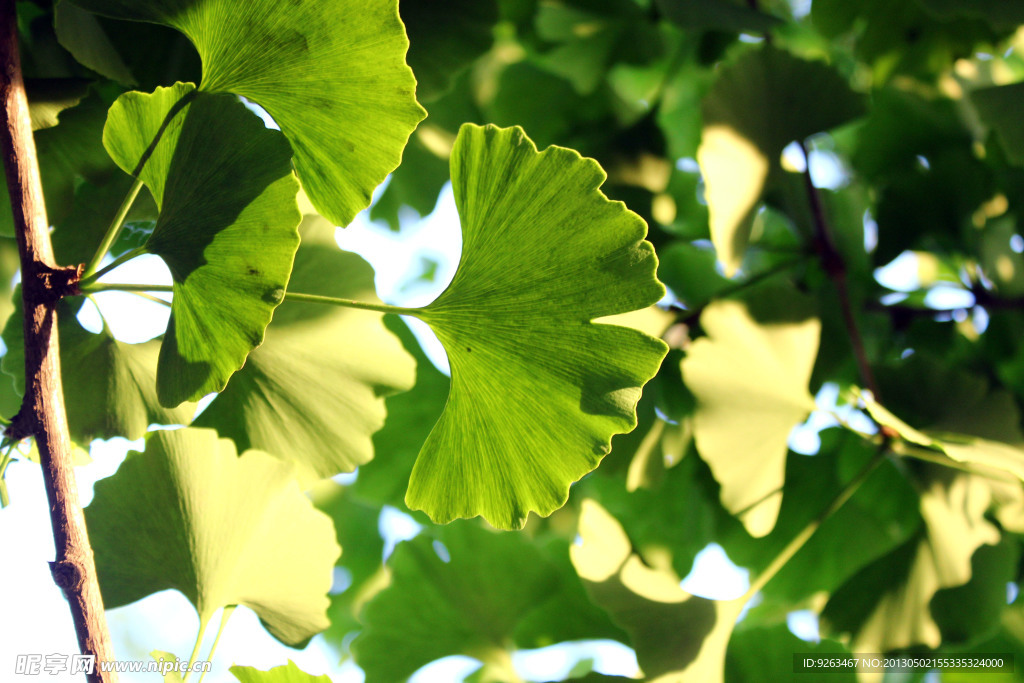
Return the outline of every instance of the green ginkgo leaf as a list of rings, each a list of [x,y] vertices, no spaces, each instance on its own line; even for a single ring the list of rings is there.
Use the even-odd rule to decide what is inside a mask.
[[[726,601],[714,601],[692,595],[679,587],[679,577],[669,570],[661,570],[650,567],[631,551],[630,540],[615,518],[594,501],[589,499],[583,502],[579,533],[583,544],[571,547],[572,560],[592,599],[630,634],[638,661],[648,680],[663,683],[714,683],[723,681],[726,650],[735,622],[747,601],[743,598]]]
[[[852,634],[851,650],[855,652],[886,652],[921,645],[936,649],[942,642],[942,636],[929,608],[929,604],[940,589],[965,585],[972,577],[971,558],[982,545],[994,545],[1000,541],[1000,530],[985,518],[991,501],[991,490],[983,478],[928,465],[921,479],[920,511],[925,523],[925,529],[908,543],[864,569],[833,595],[822,615],[833,632]]]
[[[365,606],[361,616],[365,628],[351,646],[358,664],[365,670],[367,683],[403,681],[424,664],[449,655],[464,654],[491,663],[506,655],[518,622],[559,591],[559,577],[537,548],[522,535],[496,533],[471,522],[460,522],[435,530],[436,538],[423,534],[398,546],[388,562],[392,583]]]
[[[127,86],[136,86],[136,81],[130,70],[103,31],[98,19],[67,0],[62,0],[54,6],[54,30],[60,44],[72,54],[82,64],[102,75]]]
[[[722,505],[738,516],[752,535],[759,537],[768,534],[775,524],[782,498],[789,432],[816,407],[807,387],[818,349],[820,322],[812,317],[760,322],[756,317],[757,305],[752,308],[737,300],[718,300],[707,306],[699,319],[708,336],[694,342],[682,364],[683,378],[698,401],[693,420],[697,448],[721,486]],[[796,292],[792,292],[790,304],[804,310]]]
[[[186,403],[170,409],[161,406],[156,396],[155,381],[160,341],[151,341],[140,344],[130,344],[118,341],[106,327],[96,335],[87,331],[76,321],[75,312],[65,299],[57,304],[60,341],[61,370],[70,436],[76,443],[87,448],[94,438],[108,439],[120,436],[133,440],[143,437],[150,424],[172,425],[189,423],[195,411],[195,403]],[[3,338],[7,351],[2,360],[2,370],[12,376],[18,394],[24,394],[24,370],[25,366],[22,307],[18,295],[16,309],[4,329]]]
[[[521,528],[531,510],[546,516],[565,502],[570,484],[595,468],[610,448],[611,435],[634,429],[641,387],[654,375],[667,350],[666,344],[633,329],[592,322],[596,319],[645,307],[660,299],[665,290],[655,276],[657,262],[642,220],[620,203],[609,201],[598,189],[606,176],[596,162],[565,148],[551,147],[540,153],[521,129],[463,125],[451,154],[452,182],[463,233],[462,260],[450,286],[430,305],[414,312],[431,326],[446,349],[453,374],[447,407],[427,440],[414,467],[406,500],[410,508],[423,510],[438,522],[479,515],[500,528]]]
[[[289,660],[287,665],[278,666],[264,672],[253,667],[234,665],[229,670],[240,683],[332,683],[328,675],[314,676],[301,670],[293,661]]]
[[[771,172],[779,168],[779,156],[787,144],[835,127],[862,114],[864,110],[863,98],[850,89],[845,79],[825,63],[804,61],[771,46],[748,53],[720,71],[716,82],[703,102],[704,130],[697,158],[704,174],[712,239],[727,275],[731,277],[740,266],[750,235],[753,215]]]
[[[227,387],[199,417],[195,425],[216,428],[220,434],[233,439],[240,450],[256,448],[300,465],[300,478],[307,483],[352,470],[373,458],[371,435],[385,423],[384,395],[412,388],[415,372],[413,361],[393,334],[383,326],[381,313],[288,301],[278,308],[262,345],[249,356],[244,367],[236,373]],[[302,243],[297,254],[289,287],[302,293],[366,300],[375,300],[373,270],[360,256],[340,250],[334,240],[334,227],[318,216],[309,216],[302,225]]]
[[[404,506],[404,498],[415,462],[422,446],[444,409],[450,386],[449,378],[437,369],[423,351],[416,337],[401,318],[389,315],[385,317],[385,324],[401,341],[407,352],[414,357],[416,365],[415,383],[410,391],[390,396],[386,400],[386,420],[382,429],[373,435],[374,460],[360,468],[358,478],[351,488],[355,495],[376,505]]]
[[[150,654],[153,660],[163,666],[163,662],[177,662],[178,658],[172,653],[166,651],[154,650]],[[170,670],[163,674],[163,683],[183,683],[183,679],[182,674],[177,671]]]
[[[982,119],[998,133],[1008,159],[1018,165],[1024,164],[1024,138],[1015,115],[1024,101],[1024,83],[1015,83],[1007,85],[983,88],[971,92],[970,97]]]
[[[330,625],[326,615],[333,567],[340,553],[330,518],[315,509],[293,479],[293,467],[262,452],[250,451],[238,456],[233,443],[210,430],[190,428],[152,433],[143,453],[132,452],[113,476],[96,484],[94,500],[85,512],[105,604],[108,608],[124,605],[164,589],[175,588],[191,600],[204,626],[221,606],[246,605],[255,611],[272,635],[290,645],[301,644]]]
[[[174,0],[74,0],[80,7],[115,18],[158,23],[177,28],[194,43],[203,61],[202,91],[235,93],[256,102],[269,112],[291,143],[296,169],[308,194],[319,212],[337,225],[345,225],[370,202],[372,191],[399,164],[408,136],[425,114],[415,99],[415,79],[405,60],[408,41],[398,14],[398,0],[376,2],[296,0],[283,7],[273,0],[196,0],[185,3]]]
[[[121,96],[110,109],[103,142],[118,165],[129,173],[137,173],[149,188],[161,211],[145,250],[164,259],[175,283],[172,310],[160,355],[157,379],[158,395],[163,406],[173,406],[223,389],[231,375],[241,367],[250,351],[262,343],[264,331],[285,291],[299,239],[297,227],[301,218],[295,197],[299,188],[290,165],[291,151],[281,133],[268,129],[232,95],[197,92],[191,84],[179,84],[147,94],[132,92]]]

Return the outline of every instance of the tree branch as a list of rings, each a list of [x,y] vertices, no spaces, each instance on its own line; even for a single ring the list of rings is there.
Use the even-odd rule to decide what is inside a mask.
[[[25,329],[26,387],[23,405],[6,432],[13,439],[36,436],[49,501],[57,560],[51,563],[52,576],[68,598],[82,654],[95,654],[97,662],[113,660],[113,656],[93,556],[77,494],[61,381],[55,302],[63,296],[77,292],[79,268],[57,268],[52,250],[25,90],[21,72],[14,0],[0,0],[0,66],[0,97],[3,105],[0,140],[21,263]],[[100,673],[98,665],[88,679],[91,683],[117,681],[116,673]]]
[[[815,246],[824,270],[835,286],[838,294],[841,311],[862,381],[867,389],[871,391],[877,401],[882,400],[869,362],[850,299],[845,262],[837,248],[827,221],[819,193],[811,178],[809,154],[802,140],[799,144],[805,160],[804,178],[812,213],[815,231]]]

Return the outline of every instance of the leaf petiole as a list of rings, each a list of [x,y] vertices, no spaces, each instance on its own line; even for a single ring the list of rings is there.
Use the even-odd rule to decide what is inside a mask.
[[[142,177],[136,177],[133,183],[108,228],[100,245],[83,272],[83,279],[94,279],[108,269],[96,274],[96,270],[121,232],[125,219],[140,191],[143,185]]]
[[[122,255],[106,266],[98,271],[88,275],[84,275],[79,284],[80,289],[84,289],[91,283],[96,282],[99,278],[123,264],[147,252],[144,247],[139,247]]]
[[[366,302],[343,298],[292,292],[286,292],[285,301],[294,301],[338,306],[356,309],[403,315],[418,315],[419,309],[400,307],[382,303]],[[79,286],[83,293],[93,293],[105,291],[116,291],[137,293],[160,292],[173,292],[173,286],[165,285],[132,284],[120,283],[101,283],[92,281]]]
[[[232,615],[237,606],[231,605],[223,609],[218,630],[213,643],[207,655],[206,662],[212,662],[217,646],[229,619]],[[202,683],[208,670],[204,670],[200,676],[198,683]]]
[[[206,629],[209,622],[209,618],[201,620],[201,621],[193,650],[190,656],[188,668],[182,680],[182,683],[187,683],[192,674],[193,666],[196,662]]]
[[[123,283],[107,283],[91,282],[80,285],[81,293],[94,293],[106,291],[116,291],[137,293],[138,292],[173,292],[173,287],[168,285],[131,284]]]
[[[294,301],[332,305],[351,308],[403,315],[417,315],[420,310],[394,306],[382,303],[364,302],[348,299],[310,294],[287,292],[285,296],[285,301]]]
[[[836,512],[850,499],[863,483],[885,458],[886,451],[880,449],[872,458],[835,497],[818,516],[806,525],[783,549],[752,582],[748,590],[741,599],[746,602],[753,598],[786,564],[806,543],[828,518]]]

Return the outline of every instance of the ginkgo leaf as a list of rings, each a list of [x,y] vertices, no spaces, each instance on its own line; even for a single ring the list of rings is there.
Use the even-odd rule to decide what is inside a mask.
[[[720,299],[707,306],[699,319],[708,336],[694,342],[682,364],[684,381],[698,400],[693,419],[697,448],[721,486],[721,502],[726,509],[739,516],[752,536],[764,536],[773,529],[781,503],[789,432],[815,408],[814,399],[807,389],[817,352],[820,332],[819,319],[808,316],[801,319],[798,314],[806,309],[795,292],[790,293],[797,315],[795,319],[760,322],[744,302]]]
[[[1015,112],[1019,112],[1021,104],[1024,103],[1024,83],[1014,83],[1014,84],[985,88],[975,90],[970,93],[970,98],[984,121],[998,133],[1008,158],[1017,165],[1024,165],[1024,136],[1021,132]]]
[[[304,484],[352,470],[374,457],[371,437],[385,422],[384,395],[411,388],[415,373],[413,361],[393,334],[384,327],[380,313],[299,302],[285,302],[275,311],[273,323],[267,328],[264,343],[249,356],[244,367],[236,373],[224,390],[199,417],[195,425],[216,428],[220,434],[233,439],[240,450],[257,448],[299,465]],[[299,292],[367,301],[376,299],[372,268],[359,256],[340,250],[334,240],[334,227],[318,216],[309,216],[301,226],[302,243],[296,257],[289,288]]]
[[[384,541],[379,532],[381,509],[367,505],[356,499],[350,486],[342,486],[329,479],[315,486],[311,491],[311,497],[317,508],[329,515],[333,521],[338,543],[345,549],[337,564],[336,571],[342,570],[346,580],[340,585],[331,586],[331,604],[328,614],[332,626],[321,635],[342,652],[343,657],[347,655],[351,639],[350,634],[362,628],[358,617],[361,607],[389,582],[387,570],[380,560],[384,554]]]
[[[679,578],[672,571],[650,568],[631,549],[630,541],[616,519],[592,499],[583,501],[579,531],[583,544],[570,547],[572,560],[592,599],[629,633],[641,667],[648,680],[666,683],[673,682],[715,683],[723,681],[726,650],[735,623],[746,602],[743,598],[726,601],[714,601],[694,596],[679,587]]]
[[[939,589],[965,585],[972,576],[971,558],[980,546],[999,543],[1000,531],[984,517],[991,499],[990,489],[982,478],[932,466],[927,470],[922,484],[921,511],[926,529],[911,541],[862,571],[833,595],[822,616],[833,631],[853,634],[851,650],[855,652],[885,652],[921,645],[936,649],[942,641],[942,636],[930,612],[929,604]]]
[[[795,656],[798,652],[800,657],[827,658],[832,662],[851,655],[848,651],[836,641],[826,640],[808,642],[799,638],[790,631],[785,623],[768,627],[755,627],[738,630],[731,639],[726,657],[725,676],[730,683],[775,683],[782,679],[801,680],[800,676],[791,676],[795,671]],[[855,667],[837,667],[828,670],[827,675],[822,677],[830,683],[856,683],[858,679]],[[821,669],[800,671],[800,673],[817,673]]]
[[[725,0],[654,0],[656,4],[668,20],[687,30],[711,28],[728,31],[766,31],[780,23],[779,19],[769,14],[761,12],[754,8]]]
[[[399,3],[400,15],[409,37],[408,61],[417,79],[416,89],[418,98],[423,101],[434,100],[447,90],[453,77],[491,47],[493,40],[493,29],[499,18],[498,2],[494,0],[458,0],[446,3],[447,11],[438,13],[436,5],[429,0],[405,0]]]
[[[163,662],[177,662],[178,658],[172,653],[166,651],[154,650],[149,654],[155,662],[159,662],[162,667]],[[183,678],[180,672],[174,670],[170,670],[163,674],[163,679],[164,683],[183,683]]]
[[[833,128],[863,114],[864,106],[861,96],[852,91],[844,78],[825,63],[804,61],[771,46],[748,53],[720,71],[717,80],[703,102],[704,132],[697,158],[705,178],[711,236],[726,274],[731,277],[739,267],[750,235],[752,212],[756,207],[771,171],[779,167],[779,157],[785,146],[795,140],[801,141],[812,134]]]
[[[158,396],[163,405],[174,406],[224,388],[230,376],[243,364],[248,353],[262,342],[265,328],[284,295],[299,237],[296,229],[301,218],[295,198],[299,186],[291,170],[290,149],[280,133],[268,129],[232,95],[197,92],[191,84],[179,84],[147,94],[132,92],[121,96],[110,109],[103,142],[119,167],[132,174],[144,162],[140,175],[160,208],[160,216],[145,249],[165,260],[175,284],[172,311],[160,355],[157,379]],[[159,132],[159,143],[151,147]]]
[[[76,321],[75,312],[65,299],[57,304],[62,377],[70,436],[76,443],[86,447],[95,438],[108,439],[120,436],[133,440],[143,437],[150,424],[188,424],[195,411],[195,404],[188,402],[170,410],[160,405],[156,395],[155,380],[160,341],[151,341],[140,344],[130,344],[118,341],[106,327],[96,334],[87,331]],[[4,329],[3,340],[8,349],[2,360],[3,371],[13,376],[17,393],[24,394],[24,367],[23,313],[18,295],[16,309]]]
[[[404,506],[404,497],[417,456],[431,429],[443,412],[450,387],[449,378],[437,369],[423,351],[418,341],[404,321],[397,316],[385,316],[385,324],[401,341],[407,352],[414,357],[416,366],[415,384],[409,391],[390,396],[385,400],[387,416],[383,428],[373,435],[374,460],[359,469],[359,475],[352,487],[354,495],[378,505]]]
[[[77,61],[99,73],[126,86],[135,86],[136,82],[130,70],[105,34],[97,18],[67,0],[62,0],[54,6],[54,27],[55,33],[62,46],[75,56]]]
[[[959,434],[924,432],[909,425],[869,396],[862,396],[867,411],[875,421],[891,430],[909,444],[938,452],[948,457],[952,460],[969,466],[980,466],[981,472],[990,475],[1009,474],[1024,482],[1024,446],[1019,442],[1011,444],[991,440],[971,435]]]
[[[114,476],[96,483],[94,500],[85,512],[105,604],[109,608],[127,604],[163,589],[177,588],[194,604],[203,625],[223,606],[245,605],[253,609],[273,636],[290,645],[301,644],[330,625],[326,615],[333,567],[340,553],[330,518],[315,509],[292,477],[293,467],[265,453],[250,451],[239,457],[233,443],[210,430],[190,428],[151,433],[144,453],[131,452]]]
[[[326,675],[314,676],[303,671],[289,658],[288,664],[275,667],[267,671],[262,671],[252,667],[236,665],[230,667],[230,671],[240,683],[331,683],[331,678]]]
[[[436,530],[436,539],[424,534],[398,546],[388,562],[392,577],[391,584],[366,605],[361,616],[365,628],[351,645],[357,662],[366,673],[367,683],[404,680],[422,666],[447,655],[464,654],[487,661],[491,655],[506,652],[518,622],[558,590],[558,576],[536,547],[521,535],[495,533],[470,522],[460,522]]]
[[[31,126],[34,131],[57,126],[59,122],[59,115],[64,110],[78,105],[88,94],[91,81],[77,78],[48,78],[29,81],[25,84],[30,106],[30,114]]]
[[[165,24],[181,31],[194,43],[203,61],[202,91],[235,93],[261,105],[274,118],[293,148],[295,167],[307,193],[319,212],[337,225],[347,225],[357,212],[369,205],[373,189],[398,165],[407,139],[425,113],[415,100],[415,79],[405,60],[408,41],[398,14],[398,0],[368,3],[355,0],[325,3],[314,0],[290,1],[285,12],[275,0],[197,0],[183,4],[175,0],[75,0],[75,4],[91,11],[116,18]]]
[[[451,156],[453,189],[462,224],[464,252],[451,285],[431,305],[413,312],[431,326],[446,349],[453,374],[447,407],[425,443],[415,466],[406,499],[410,508],[423,510],[438,522],[480,515],[499,528],[521,528],[531,510],[547,515],[566,501],[569,485],[594,468],[610,448],[611,435],[632,430],[641,387],[654,375],[667,350],[666,344],[633,329],[592,322],[598,318],[642,308],[660,299],[665,290],[655,276],[657,262],[642,219],[598,191],[606,176],[597,163],[570,150],[553,146],[540,153],[521,129],[466,124],[461,129]]]

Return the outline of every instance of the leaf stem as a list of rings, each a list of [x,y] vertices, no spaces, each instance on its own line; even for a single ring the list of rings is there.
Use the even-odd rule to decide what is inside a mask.
[[[332,305],[357,309],[404,315],[418,315],[419,309],[404,308],[382,303],[363,302],[349,299],[293,292],[286,292],[285,301],[293,301]]]
[[[691,309],[683,309],[679,311],[679,322],[689,325],[696,323],[704,309],[713,301],[727,298],[735,295],[773,276],[786,271],[798,265],[804,261],[804,255],[799,257],[784,261],[764,270],[754,274],[742,281],[721,290],[710,300],[701,305]]]
[[[885,450],[880,448],[872,458],[837,495],[819,515],[805,526],[752,582],[750,587],[742,599],[745,603],[755,596],[786,564],[806,543],[827,519],[836,512],[848,501],[875,469],[885,458]]]
[[[182,683],[187,683],[192,673],[192,668],[197,659],[204,635],[209,622],[208,618],[201,621],[197,636],[189,661],[188,668],[182,680]]]
[[[229,619],[232,615],[237,606],[231,605],[223,609],[218,630],[213,643],[207,655],[206,662],[212,662],[217,646]],[[198,683],[202,683],[208,670],[204,670],[199,678]]]
[[[0,508],[4,508],[8,506],[10,501],[5,479],[5,472],[12,459],[11,455],[16,445],[12,443],[3,453],[0,457]]]
[[[320,304],[331,305],[349,308],[402,315],[418,315],[421,311],[417,309],[394,306],[388,304],[359,301],[350,299],[293,292],[287,292],[284,300]],[[116,291],[136,293],[153,292],[173,292],[173,286],[162,285],[114,283],[101,283],[93,281],[80,286],[82,293],[93,293],[107,291]]]
[[[83,278],[92,278],[99,265],[121,232],[125,219],[140,191],[143,185],[142,177],[136,177],[118,210],[107,229],[103,239],[92,258],[87,265],[83,273]],[[100,274],[95,274],[98,278],[105,268]]]
[[[105,283],[93,282],[80,287],[82,293],[94,293],[108,291],[116,291],[137,293],[140,292],[173,292],[173,286],[167,285],[139,284],[115,283]]]
[[[80,286],[94,282],[104,275],[125,263],[139,256],[143,255],[146,251],[144,247],[139,247],[122,255],[100,270],[83,276]],[[101,260],[106,251],[100,256]]]

